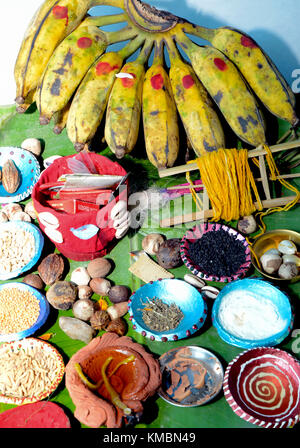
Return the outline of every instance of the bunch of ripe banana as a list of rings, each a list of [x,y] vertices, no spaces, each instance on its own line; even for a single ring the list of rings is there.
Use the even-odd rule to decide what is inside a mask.
[[[293,129],[299,122],[295,112],[295,98],[286,81],[260,47],[248,36],[237,30],[229,28],[209,29],[195,25],[164,11],[159,11],[138,0],[46,0],[34,17],[23,40],[15,66],[15,76],[17,87],[17,110],[22,113],[35,101],[40,114],[40,124],[48,124],[53,117],[55,133],[60,133],[64,127],[77,152],[88,148],[105,114],[105,140],[118,159],[129,153],[135,146],[138,138],[140,121],[142,116],[146,149],[149,160],[159,169],[173,166],[179,154],[179,134],[178,115],[182,122],[190,145],[197,156],[226,146],[224,133],[218,113],[221,113],[238,138],[249,145],[256,147],[266,142],[265,121],[259,105],[260,101],[273,115],[289,122]],[[97,16],[89,16],[88,11],[94,5],[110,5],[123,9],[120,14]],[[127,22],[120,31],[103,31],[100,26]],[[188,33],[207,40],[212,45],[200,46],[189,39]],[[109,51],[108,47],[111,43],[128,41],[122,49],[116,52]],[[153,48],[155,53],[151,67],[146,66]],[[169,72],[164,57],[166,49],[170,59]],[[139,54],[133,62],[126,59],[138,50]],[[180,54],[178,47],[185,53],[185,57]]]

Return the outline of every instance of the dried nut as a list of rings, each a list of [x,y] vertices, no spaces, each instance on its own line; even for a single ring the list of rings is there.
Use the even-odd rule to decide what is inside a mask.
[[[110,281],[104,278],[93,278],[90,282],[89,286],[90,286],[93,292],[99,295],[107,295],[109,292],[111,288],[111,284]]]
[[[66,310],[71,308],[77,297],[77,289],[75,285],[70,282],[66,281],[58,281],[51,286],[46,293],[46,297],[50,304],[56,309]]]
[[[8,218],[6,214],[2,211],[0,211],[0,223],[8,222]]]
[[[278,250],[283,254],[285,255],[290,254],[288,255],[295,254],[296,254],[297,250],[297,248],[294,242],[289,240],[283,240],[279,243],[278,248]]]
[[[38,274],[28,274],[23,278],[22,282],[27,284],[39,290],[42,290],[44,287],[45,286],[43,281]]]
[[[60,255],[56,254],[50,254],[42,260],[40,264],[37,269],[40,276],[46,285],[50,285],[61,279],[64,269],[64,263],[63,259]]]
[[[125,321],[120,318],[118,318],[113,320],[109,323],[109,324],[106,329],[107,332],[111,332],[115,333],[120,336],[124,336],[127,330],[127,327]]]
[[[90,286],[84,285],[79,285],[78,288],[78,298],[81,299],[87,299],[91,297],[93,293],[93,292]]]
[[[280,267],[282,263],[282,259],[280,255],[264,253],[260,259],[261,264],[263,269],[266,273],[271,275],[277,272]]]
[[[96,330],[105,330],[108,325],[110,322],[110,317],[107,311],[101,310],[99,311],[97,311],[91,316],[90,321],[92,328]]]
[[[3,187],[8,193],[12,194],[16,192],[20,184],[21,180],[21,178],[18,170],[14,163],[11,159],[8,159],[4,164],[2,168],[2,183]]]
[[[90,281],[90,277],[85,267],[77,267],[71,274],[71,281],[75,283],[77,285],[83,286],[83,285],[87,286],[88,285]]]
[[[160,246],[165,240],[164,236],[160,234],[156,233],[154,233],[147,235],[142,241],[142,247],[145,252],[150,255],[155,255],[158,251]]]
[[[76,340],[80,340],[88,344],[92,339],[95,334],[95,330],[88,324],[76,318],[71,317],[61,316],[59,319],[59,326],[63,332],[67,334],[71,338]]]
[[[114,303],[116,303],[128,301],[130,294],[130,290],[125,286],[116,285],[116,286],[111,287],[111,288],[108,294],[109,300]]]
[[[185,273],[184,278],[185,281],[193,286],[194,286],[199,289],[200,289],[207,285],[206,284],[204,280],[200,278],[195,275],[191,274],[186,274]]]
[[[21,145],[21,148],[29,151],[35,155],[38,156],[41,154],[41,143],[38,139],[34,138],[28,138],[23,141]]]
[[[296,256],[298,255],[285,255],[281,258],[283,258],[283,263],[292,263],[296,264],[297,267],[300,267],[300,257]]]
[[[283,263],[280,267],[278,273],[279,277],[285,280],[290,280],[298,275],[298,269],[295,263]]]
[[[105,277],[106,277],[111,270],[112,266],[109,260],[105,258],[97,258],[91,261],[90,261],[88,265],[87,266],[87,270],[91,278],[100,277],[100,278]]]
[[[255,232],[257,228],[257,224],[253,215],[249,215],[251,216],[246,216],[242,218],[242,219],[238,221],[238,230],[243,234],[250,234]]]
[[[81,320],[86,321],[90,320],[90,319],[94,312],[94,303],[92,300],[88,299],[83,299],[81,300],[75,301],[72,308],[73,313],[75,317]]]
[[[170,269],[175,268],[183,264],[180,253],[181,239],[177,238],[167,239],[163,244],[161,244],[157,253],[157,260],[159,265],[166,269]]]
[[[12,221],[20,221],[31,222],[31,218],[26,212],[22,211],[18,211],[18,212],[12,214],[12,215],[10,219]]]
[[[12,215],[17,212],[22,211],[22,208],[20,204],[13,203],[9,203],[11,204],[8,204],[3,207],[2,208],[2,212],[4,212],[7,216],[10,221]]]
[[[113,320],[124,316],[128,311],[128,302],[119,302],[121,303],[116,303],[116,304],[107,308],[107,311],[110,316],[111,319]]]
[[[219,289],[215,287],[211,286],[204,286],[201,290],[201,295],[205,298],[214,299],[212,300],[216,299],[219,293]]]
[[[24,211],[33,219],[37,219],[37,214],[33,204],[33,201],[29,201],[25,206]]]

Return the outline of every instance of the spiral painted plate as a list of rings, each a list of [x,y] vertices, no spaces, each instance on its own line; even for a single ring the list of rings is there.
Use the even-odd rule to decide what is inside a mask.
[[[180,254],[183,262],[193,274],[207,281],[212,281],[225,283],[232,282],[245,276],[251,265],[251,256],[249,244],[245,238],[238,232],[236,230],[221,224],[205,222],[197,225],[185,234],[181,242]],[[189,255],[189,249],[190,243],[201,238],[206,233],[220,230],[220,228],[242,242],[245,247],[245,257],[246,255],[245,263],[241,265],[237,271],[231,276],[222,276],[220,277],[212,275],[208,272],[202,272],[200,267],[194,264]]]
[[[1,237],[1,232],[6,230],[15,229],[20,229],[33,234],[35,242],[34,254],[28,263],[21,268],[8,272],[4,272],[0,270],[0,281],[2,281],[10,279],[15,278],[32,268],[38,261],[41,255],[44,245],[44,238],[39,228],[33,224],[23,221],[8,221],[10,222],[0,223],[0,244],[2,244]]]
[[[162,355],[159,360],[162,376],[162,385],[157,394],[170,404],[180,407],[195,407],[207,403],[217,396],[222,388],[224,373],[222,365],[216,356],[211,352],[201,347],[193,346],[185,346],[172,349]],[[184,383],[186,376],[191,382],[185,390],[186,396],[180,401],[168,392],[171,384],[171,377],[173,369],[180,378],[180,380],[174,390],[180,389]],[[198,363],[206,370],[203,387],[194,387],[193,382],[197,382],[197,375],[194,368]],[[182,363],[183,369],[180,368]]]
[[[128,302],[129,318],[132,322],[133,329],[138,332],[154,341],[174,341],[188,337],[198,331],[204,324],[207,314],[207,306],[199,291],[188,283],[181,280],[173,279],[165,279],[148,283],[140,287],[130,298]],[[147,302],[147,298],[152,299],[156,297],[160,299],[167,304],[176,303],[184,315],[183,319],[175,329],[164,332],[157,332],[147,327],[143,320],[142,311],[145,302]]]
[[[300,415],[300,364],[296,359],[286,352],[278,349],[273,348],[259,347],[261,348],[251,349],[244,352],[235,358],[228,366],[225,372],[223,387],[225,397],[232,410],[240,417],[248,422],[261,427],[270,428],[285,428],[292,427],[299,421]]]
[[[24,149],[16,147],[0,147],[0,168],[4,165],[5,161],[9,159],[13,161],[19,172],[21,177],[21,182],[16,192],[12,194],[8,193],[4,188],[2,184],[0,184],[0,202],[3,203],[19,202],[31,195],[34,186],[38,180],[40,175],[40,166],[35,156],[30,152]]]
[[[55,364],[53,368],[55,374],[51,384],[45,386],[42,393],[35,395],[19,398],[3,394],[0,394],[0,402],[9,404],[20,405],[37,402],[46,398],[55,391],[62,379],[65,371],[65,365],[62,356],[55,347],[47,342],[34,338],[27,338],[21,340],[2,344],[0,347],[0,357],[3,352],[18,352],[22,350],[26,351],[32,349],[39,350],[44,353],[48,357],[52,357]],[[16,372],[12,372],[12,374],[16,374]]]
[[[18,282],[13,282],[9,283],[5,283],[0,285],[0,291],[4,289],[8,289],[17,288],[23,291],[29,291],[35,296],[39,303],[40,309],[39,315],[35,323],[31,327],[27,329],[17,333],[3,334],[0,333],[0,342],[10,342],[22,339],[32,335],[45,323],[49,315],[50,310],[50,306],[44,295],[43,295],[36,289],[24,283]]]

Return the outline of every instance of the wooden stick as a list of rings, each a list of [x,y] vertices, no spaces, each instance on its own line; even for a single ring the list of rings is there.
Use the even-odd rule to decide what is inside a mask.
[[[178,174],[181,174],[186,172],[198,170],[198,166],[197,163],[188,164],[179,166],[166,169],[158,170],[160,178],[171,176]],[[270,147],[271,152],[274,153],[291,149],[300,147],[300,140],[284,143],[279,145],[275,145]],[[268,153],[261,147],[256,148],[256,149],[248,151],[248,157],[250,158],[262,156]]]
[[[205,220],[213,217],[213,210],[209,209],[210,210],[204,210],[201,212],[195,212],[183,215],[179,215],[171,218],[162,219],[160,222],[160,227],[164,228],[166,227],[170,227],[183,224],[200,220]],[[286,196],[288,197],[274,198],[276,199],[266,200],[262,201],[263,208],[266,209],[273,207],[278,207],[283,206],[294,200],[297,196]],[[259,204],[255,201],[255,205],[258,210]]]
[[[271,198],[270,188],[269,185],[268,181],[268,177],[265,160],[264,156],[260,155],[262,156],[259,156],[259,167],[262,179],[262,183],[265,195],[266,195],[266,199],[270,200]]]

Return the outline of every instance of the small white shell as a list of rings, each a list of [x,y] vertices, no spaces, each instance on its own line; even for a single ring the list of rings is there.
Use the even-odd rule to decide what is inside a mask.
[[[52,241],[59,244],[63,242],[63,237],[61,233],[59,231],[52,227],[45,227],[44,230],[45,233],[50,239]]]
[[[51,156],[45,159],[43,163],[44,167],[47,168],[57,159],[63,157],[58,155],[54,155],[52,156]]]
[[[118,229],[117,230],[115,236],[116,239],[119,239],[123,237],[127,232],[129,228],[129,225]]]
[[[283,240],[279,243],[278,248],[278,250],[283,254],[294,254],[297,252],[297,248],[294,242],[289,240]]]
[[[111,219],[114,220],[120,219],[126,212],[127,210],[127,203],[124,201],[118,201],[116,205],[112,208],[111,213]]]
[[[214,299],[212,300],[216,299],[219,293],[220,292],[218,288],[211,286],[205,286],[201,289],[201,293],[204,297],[205,298]]]
[[[134,76],[132,74],[123,72],[119,72],[121,73],[117,73],[115,76],[118,78],[123,78],[134,79]]]
[[[38,218],[41,224],[45,226],[46,227],[52,227],[53,229],[57,229],[59,226],[59,222],[57,218],[52,214],[49,212],[42,212],[38,214]]]
[[[201,289],[206,286],[206,284],[204,280],[192,274],[185,274],[184,276],[184,280],[188,283],[197,288]]]
[[[85,267],[77,267],[71,274],[71,281],[75,283],[77,285],[83,286],[87,286],[89,283],[91,279]]]
[[[130,214],[127,210],[127,212],[121,216],[121,218],[114,220],[113,227],[116,230],[125,226],[125,222],[126,224],[127,222],[129,227],[130,215]]]

